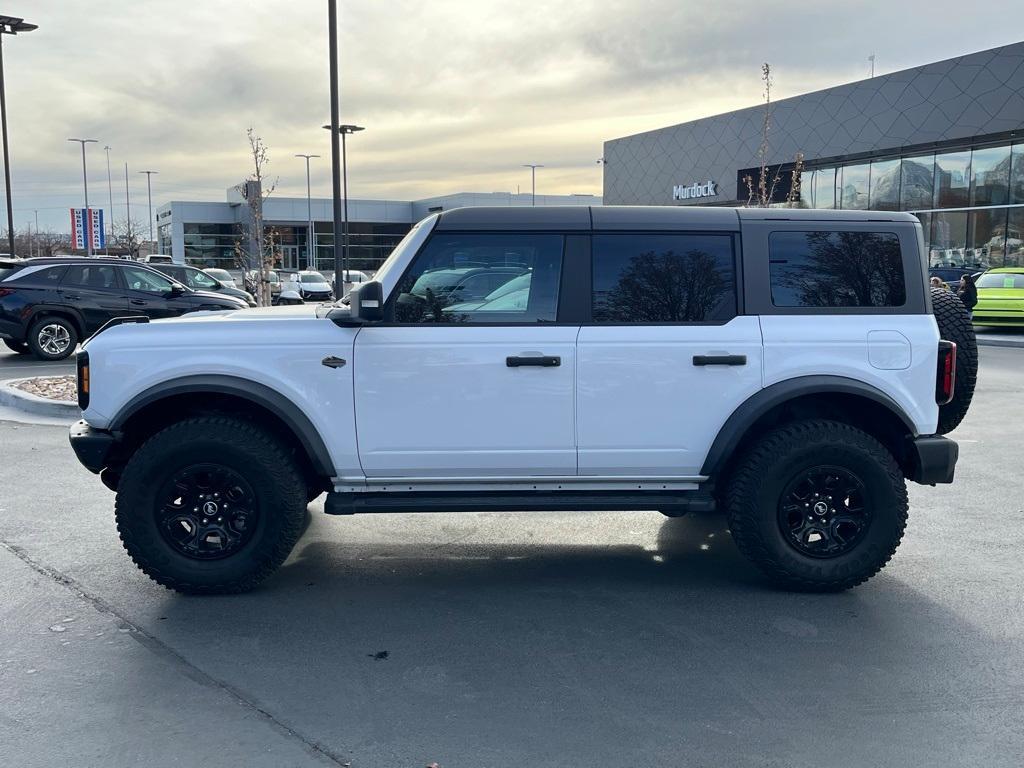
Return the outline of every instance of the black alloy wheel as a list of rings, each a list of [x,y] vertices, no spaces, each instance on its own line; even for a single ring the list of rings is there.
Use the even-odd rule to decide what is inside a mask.
[[[778,520],[780,528],[790,546],[805,555],[817,558],[837,557],[853,550],[865,535],[871,522],[871,512],[866,502],[867,496],[864,482],[849,470],[835,466],[816,466],[801,471],[787,484],[780,497],[778,508]]]
[[[229,557],[244,548],[252,538],[260,519],[258,498],[247,481],[236,471],[220,464],[203,463],[184,466],[170,477],[157,496],[156,521],[162,536],[172,549],[188,558],[199,560],[211,560]]]

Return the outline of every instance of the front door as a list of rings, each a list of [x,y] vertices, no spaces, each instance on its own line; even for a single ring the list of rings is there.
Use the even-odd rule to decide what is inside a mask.
[[[297,270],[305,268],[312,268],[300,263],[299,256],[300,247],[291,245],[284,245],[280,247],[282,264],[282,269]]]
[[[593,322],[581,329],[578,345],[577,415],[580,476],[697,476],[714,438],[735,407],[760,389],[762,380],[762,342],[758,317],[737,316],[737,302],[734,233],[662,233],[653,234],[598,234],[593,235]]]
[[[121,267],[122,276],[126,283],[128,304],[131,311],[142,314],[154,319],[178,316],[195,308],[188,295],[184,293],[175,293],[173,283],[163,275],[151,269],[132,266]]]
[[[118,282],[115,266],[84,260],[69,266],[62,280],[59,291],[63,301],[77,309],[84,320],[84,336],[89,336],[110,319],[126,314],[128,303],[123,290]]]
[[[385,309],[386,323],[362,328],[355,339],[354,378],[359,456],[367,477],[440,478],[563,476],[576,474],[575,417],[573,403],[578,325],[556,325],[564,236],[524,233],[493,234],[434,232],[391,293]]]

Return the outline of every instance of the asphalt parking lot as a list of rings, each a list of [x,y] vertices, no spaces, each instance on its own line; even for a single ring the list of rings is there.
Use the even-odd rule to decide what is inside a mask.
[[[1024,349],[984,347],[975,406],[954,437],[962,444],[957,484],[935,488],[911,486],[911,517],[904,544],[883,574],[851,592],[825,597],[770,590],[737,553],[718,517],[667,519],[655,513],[406,515],[327,518],[319,500],[310,506],[309,526],[286,565],[258,590],[245,596],[190,598],[162,590],[137,571],[120,548],[112,517],[113,496],[73,460],[63,427],[0,423],[0,765],[25,766],[423,766],[435,761],[445,768],[499,766],[1018,766],[1024,750],[1024,557],[1024,495],[1018,473],[1024,444],[1015,421],[1024,392]],[[9,378],[6,351],[0,354],[0,378]]]

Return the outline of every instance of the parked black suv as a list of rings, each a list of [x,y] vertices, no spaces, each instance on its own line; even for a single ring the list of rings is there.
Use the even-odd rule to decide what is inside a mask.
[[[72,354],[78,344],[112,318],[130,315],[145,315],[151,318],[175,317],[188,312],[203,310],[239,309],[247,306],[243,300],[222,294],[195,291],[145,265],[118,259],[70,257],[54,257],[19,260],[0,260],[0,338],[8,348],[21,353],[31,353],[43,360],[61,360]]]
[[[252,295],[247,291],[227,286],[202,270],[195,267],[179,264],[153,263],[152,267],[178,282],[188,286],[194,290],[219,293],[224,295],[233,296],[246,302],[248,306],[253,307],[257,305]]]

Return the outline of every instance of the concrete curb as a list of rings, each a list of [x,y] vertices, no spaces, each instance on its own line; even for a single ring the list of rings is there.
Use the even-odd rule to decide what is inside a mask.
[[[75,420],[79,419],[81,412],[76,402],[58,401],[40,397],[24,391],[12,385],[16,383],[39,377],[28,377],[24,378],[0,381],[0,404],[33,414]]]
[[[976,335],[977,343],[981,346],[1012,347],[1010,348],[1024,348],[1024,337],[1019,339],[1003,338],[987,338],[983,335]]]

